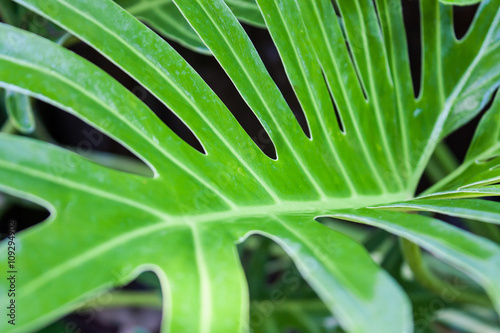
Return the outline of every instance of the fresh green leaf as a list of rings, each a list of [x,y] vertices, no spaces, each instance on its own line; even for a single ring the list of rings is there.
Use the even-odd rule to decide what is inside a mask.
[[[104,227],[101,223],[85,226],[92,236],[82,241],[63,257],[42,259],[39,255],[35,261],[53,268],[43,274],[35,273],[43,267],[31,261],[25,275],[33,277],[19,282],[24,284],[26,294],[18,300],[32,317],[25,316],[24,324],[41,323],[59,314],[62,309],[55,304],[66,304],[65,309],[71,309],[79,303],[82,290],[91,291],[124,281],[135,275],[134,267],[148,267],[145,263],[160,267],[169,280],[165,292],[172,294],[167,311],[172,311],[173,322],[165,321],[164,327],[173,330],[196,330],[199,325],[211,327],[212,331],[229,330],[237,331],[244,324],[246,291],[239,281],[232,289],[222,274],[210,276],[219,270],[229,277],[241,270],[238,265],[233,267],[226,261],[237,260],[234,243],[253,230],[256,223],[252,223],[232,237],[231,230],[242,228],[243,223],[229,223],[241,214],[229,209],[227,217],[211,211],[216,206],[205,206],[195,200],[176,207],[169,204],[166,212],[163,197],[176,201],[179,196],[196,198],[196,192],[217,189],[198,177],[194,162],[189,169],[175,167],[178,160],[164,150],[157,142],[171,141],[170,147],[178,147],[177,158],[184,156],[184,163],[207,157],[195,151],[171,132],[128,91],[95,67],[57,46],[25,33],[3,26],[4,33],[16,34],[1,58],[4,63],[9,64],[9,70],[22,72],[29,68],[33,79],[27,80],[20,75],[9,76],[10,85],[23,86],[33,97],[44,95],[44,99],[71,112],[70,106],[79,106],[79,117],[96,124],[108,134],[125,143],[132,151],[144,151],[141,157],[148,160],[159,175],[169,168],[169,182],[162,177],[152,179],[120,173],[91,163],[80,157],[35,141],[5,136],[1,139],[3,160],[19,154],[15,167],[11,162],[2,164],[2,187],[8,192],[21,187],[8,181],[18,179],[17,174],[46,180],[26,182],[32,195],[57,203],[51,210],[59,212],[54,221],[40,230],[72,242],[70,237],[62,236],[66,219],[75,214],[86,220],[102,209],[101,217],[119,210],[129,225],[116,224],[98,237],[90,229]],[[306,275],[310,268],[302,261],[315,255],[319,269],[329,273],[309,273],[306,277],[331,309],[335,311],[348,328],[356,331],[359,324],[386,331],[389,321],[396,331],[408,330],[407,316],[402,312],[399,323],[391,316],[385,319],[378,311],[381,307],[377,302],[386,302],[385,295],[393,293],[392,299],[403,312],[407,312],[406,301],[392,281],[374,265],[360,247],[340,234],[332,244],[343,243],[358,247],[360,266],[366,274],[384,275],[373,279],[378,283],[354,279],[360,272],[348,266],[333,269],[319,254],[324,251],[315,249],[317,238],[324,234],[323,230],[314,232],[315,221],[308,229],[294,233],[280,224],[268,232],[287,249]],[[168,258],[168,263],[159,259],[138,256],[132,247],[128,256],[125,249],[131,241],[139,241],[150,234],[169,235],[180,242],[170,241],[171,247],[179,252],[179,259]],[[55,292],[50,285],[61,287],[64,280],[74,278],[82,274],[81,269],[89,270],[100,262],[104,264],[116,256],[118,250],[122,258],[107,268],[108,273],[90,280],[77,288],[65,284],[64,295],[53,295],[50,302],[40,304],[40,293]],[[197,272],[189,280],[177,267],[182,262],[198,262]],[[32,246],[37,247],[41,234],[30,237],[21,238],[24,253],[29,253]],[[91,193],[95,197],[94,210],[86,209],[77,197],[80,192],[82,200]],[[216,240],[228,253],[227,260],[222,257],[222,249],[214,248],[213,237],[229,233],[226,242],[221,239]],[[372,318],[365,322],[356,317],[358,311],[345,311],[351,301],[352,309],[367,308],[363,317]],[[179,217],[175,223],[175,215],[203,207],[205,214]],[[217,205],[226,209],[236,197],[230,198],[222,194]],[[32,150],[38,151],[37,164],[23,163]],[[49,53],[50,57],[25,51],[26,44]],[[227,323],[216,321],[218,310],[229,318]],[[181,244],[193,238],[192,248],[181,251]],[[153,191],[162,191],[154,202],[146,198]],[[55,199],[60,192],[72,193],[65,200]],[[150,133],[138,125],[138,116],[142,124],[149,123]],[[215,260],[225,266],[218,268],[206,264]],[[74,203],[77,210],[85,209],[87,214],[70,212]],[[273,224],[265,222],[259,229],[265,232]],[[193,320],[193,308],[201,309],[197,320]],[[227,297],[214,292],[224,287],[228,293]],[[191,185],[184,188],[185,194],[177,192],[182,183]],[[81,182],[90,173],[96,181]],[[304,254],[292,252],[299,247],[305,245]],[[223,231],[208,235],[219,224]],[[240,314],[229,315],[227,305]],[[194,300],[191,304],[181,301],[186,296]],[[51,183],[51,192],[39,192]],[[203,243],[212,244],[212,256]],[[186,287],[191,290],[193,296],[185,295]],[[100,80],[100,85],[93,84],[91,78]],[[123,185],[109,190],[115,182]],[[221,286],[209,285],[220,280]],[[292,228],[295,223],[282,222]],[[67,94],[59,94],[60,89],[65,89]],[[125,202],[128,208],[118,209]],[[206,223],[195,222],[201,217]],[[254,199],[264,201],[264,195]],[[63,60],[69,67],[60,66]],[[198,162],[198,168],[207,168]],[[152,250],[156,247],[148,240]],[[120,99],[112,98],[119,93]],[[237,303],[243,307],[233,307]]]
[[[236,7],[221,0],[174,0],[179,11],[222,67],[272,140],[277,157],[271,160],[252,141],[218,97],[183,58],[157,34],[111,0],[15,0],[36,13],[52,21],[97,50],[143,86],[186,124],[203,146],[199,153],[170,130],[143,102],[99,68],[54,43],[11,27],[0,24],[0,86],[44,101],[69,112],[122,144],[150,168],[154,176],[119,171],[46,143],[10,135],[0,135],[0,190],[37,202],[51,211],[50,219],[18,235],[18,256],[23,263],[23,274],[18,277],[23,290],[17,301],[24,312],[18,319],[17,331],[34,330],[80,306],[89,296],[126,283],[144,271],[154,271],[161,282],[164,304],[163,330],[177,332],[244,332],[248,326],[248,290],[235,245],[250,235],[262,234],[281,246],[344,329],[350,332],[412,332],[411,313],[407,297],[386,271],[380,268],[357,242],[314,221],[319,216],[333,216],[373,225],[413,241],[472,275],[487,291],[500,311],[499,248],[494,244],[436,220],[412,214],[361,209],[340,215],[339,211],[386,204],[412,198],[428,159],[441,138],[471,118],[500,82],[497,54],[500,0],[483,1],[467,36],[457,42],[452,29],[452,7],[435,0],[422,0],[422,84],[419,97],[414,97],[400,0],[338,0],[333,6],[331,0],[258,0],[258,4],[307,120],[310,138],[301,128],[235,14]],[[499,190],[493,185],[478,190],[447,188],[440,195],[482,195]],[[478,103],[463,104],[463,97]]]
[[[474,19],[481,19],[490,20],[492,24],[488,27],[484,25],[477,25],[473,22],[465,37],[458,42],[449,42],[441,40],[440,47],[444,48],[441,68],[445,91],[449,86],[447,81],[453,77],[460,76],[468,80],[459,82],[460,90],[453,90],[452,99],[448,99],[446,104],[450,106],[450,114],[445,124],[441,137],[445,136],[466,123],[479,113],[487,104],[494,92],[498,88],[500,76],[498,69],[500,65],[500,43],[498,39],[498,31],[500,23],[499,6],[494,0],[481,1]],[[445,14],[447,23],[442,28],[449,33],[453,33],[452,6],[446,6]],[[459,53],[466,64],[459,64],[453,61],[449,62],[447,56]],[[460,1],[455,0],[452,2],[462,5],[477,3],[479,1],[464,0]],[[479,50],[478,53],[468,53],[470,49]]]
[[[497,93],[497,95],[491,108],[485,113],[480,122],[475,133],[469,149],[465,158],[465,163],[476,162],[484,162],[495,157],[500,155],[500,94]]]
[[[495,196],[500,196],[500,186],[496,185],[491,186],[462,188],[454,191],[450,191],[438,192],[420,196],[417,198],[426,199],[431,199],[466,198],[480,197]]]
[[[500,224],[500,203],[491,201],[476,199],[456,199],[444,200],[420,199],[376,207],[378,208],[394,210],[411,211],[428,211],[458,217],[472,219],[479,221],[496,224]]]
[[[362,209],[351,213],[339,213],[332,216],[333,217],[364,224],[378,227],[402,237],[420,246],[433,254],[465,272],[482,285],[491,298],[498,313],[500,313],[500,286],[497,281],[500,273],[500,246],[488,240],[474,235],[436,219],[414,214],[376,210]]]
[[[463,164],[438,183],[425,192],[429,193],[437,191],[450,190],[467,187],[475,187],[493,184],[500,181],[500,144],[500,94],[497,94],[491,107],[483,116],[477,128]]]
[[[302,275],[319,294],[329,309],[333,310],[343,327],[352,332],[366,332],[379,330],[373,324],[377,322],[387,329],[392,326],[397,327],[403,332],[410,332],[412,324],[408,321],[409,311],[405,304],[399,316],[394,317],[379,307],[386,302],[390,302],[395,306],[407,302],[401,296],[398,289],[391,286],[392,281],[380,273],[380,268],[371,263],[371,259],[361,247],[349,238],[331,230],[315,222],[304,224],[302,216],[277,216],[273,219],[279,223],[274,224],[269,221],[263,229],[264,234],[282,246],[294,261]],[[350,265],[337,265],[349,260],[353,256],[358,259]],[[356,297],[348,294],[355,290],[361,293]],[[372,281],[377,281],[378,287],[373,288]],[[367,312],[356,311],[361,308]],[[381,303],[374,301],[378,299]]]

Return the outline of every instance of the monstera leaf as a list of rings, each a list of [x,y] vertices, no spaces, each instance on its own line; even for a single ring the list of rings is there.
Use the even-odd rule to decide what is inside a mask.
[[[500,249],[499,245],[434,218],[402,211],[425,210],[476,219],[481,223],[498,223],[498,203],[467,198],[498,195],[499,100],[480,124],[464,165],[422,197],[412,200],[420,176],[439,141],[479,113],[500,83],[500,0],[482,1],[468,34],[458,42],[453,32],[452,6],[433,0],[421,0],[422,44],[422,66],[420,94],[414,97],[400,0],[337,0],[333,6],[331,0],[261,0],[257,2],[306,117],[309,136],[304,133],[232,11],[223,0],[174,0],[176,6],[223,68],[273,141],[277,157],[269,158],[253,142],[225,106],[194,70],[160,37],[111,0],[15,0],[22,5],[51,20],[107,57],[163,102],[193,131],[203,147],[203,153],[194,149],[169,129],[144,103],[98,67],[52,42],[7,25],[0,25],[0,86],[48,102],[78,117],[118,141],[146,163],[154,175],[149,177],[114,170],[54,145],[19,136],[0,134],[0,190],[38,203],[50,210],[50,219],[19,234],[16,239],[19,267],[17,305],[20,313],[16,327],[1,321],[0,331],[31,331],[73,310],[91,296],[109,288],[125,284],[147,269],[156,273],[161,281],[164,305],[163,330],[174,332],[244,332],[248,326],[248,290],[235,245],[253,234],[262,234],[280,245],[347,332],[411,332],[413,327],[410,303],[402,288],[372,260],[367,251],[354,240],[315,221],[316,217],[327,216],[379,227],[417,244],[475,279],[486,290],[496,310],[500,313]],[[0,293],[5,294],[8,284],[2,279]]]

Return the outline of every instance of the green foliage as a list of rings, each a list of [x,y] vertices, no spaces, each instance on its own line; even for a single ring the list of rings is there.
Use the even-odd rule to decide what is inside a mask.
[[[29,133],[33,132],[34,128],[34,124],[33,113],[30,100],[28,96],[18,93],[7,91],[6,92],[5,100],[6,104],[6,110],[9,117],[16,129],[23,133]]]
[[[439,141],[480,113],[500,83],[500,0],[482,0],[469,33],[458,42],[453,32],[452,6],[433,0],[421,0],[422,34],[422,71],[420,95],[414,96],[400,0],[336,0],[337,14],[331,0],[257,0],[258,8],[252,1],[188,0],[158,1],[172,20],[159,31],[202,52],[205,47],[220,63],[273,142],[278,158],[270,159],[252,141],[218,97],[183,58],[159,36],[111,0],[15,0],[19,4],[48,19],[105,55],[171,109],[195,134],[206,153],[200,153],[177,136],[144,103],[104,71],[56,43],[9,25],[0,25],[0,87],[42,100],[71,113],[122,144],[148,165],[154,176],[119,171],[59,147],[27,137],[0,133],[0,190],[45,206],[51,214],[48,220],[19,234],[17,254],[23,270],[18,276],[18,321],[15,327],[0,321],[0,331],[24,332],[38,329],[82,305],[90,296],[130,281],[146,270],[157,274],[163,292],[164,332],[245,332],[249,326],[249,292],[236,246],[255,233],[264,236],[280,246],[346,332],[413,332],[412,303],[416,303],[399,273],[398,257],[376,263],[365,248],[344,232],[317,222],[318,217],[329,217],[374,226],[410,241],[468,275],[485,289],[494,309],[500,314],[500,245],[430,216],[405,213],[420,210],[475,220],[479,223],[498,224],[500,204],[492,201],[478,201],[477,197],[499,195],[500,96],[482,119],[463,165],[415,199],[416,186]],[[304,133],[236,17],[261,26],[264,19],[307,120],[310,138]],[[143,10],[154,2],[136,2],[136,15],[155,27],[160,26],[157,10]],[[307,331],[318,321],[305,311],[293,318]],[[282,320],[279,315],[265,323],[271,333]],[[408,262],[421,260],[417,252],[406,251]],[[0,293],[5,294],[8,282],[1,280]],[[286,313],[296,313],[297,307],[290,306]],[[0,271],[7,271],[3,260]]]
[[[172,0],[114,0],[119,4],[126,9],[132,14],[168,38],[177,42],[184,46],[201,53],[210,54],[210,50],[206,46],[183,16],[175,4]],[[225,0],[225,2],[239,20],[248,24],[260,27],[266,27],[255,0]]]

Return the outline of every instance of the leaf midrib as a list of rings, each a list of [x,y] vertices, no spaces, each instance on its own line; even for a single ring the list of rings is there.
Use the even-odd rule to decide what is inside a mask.
[[[376,204],[391,202],[407,199],[412,195],[404,192],[397,193],[388,193],[368,196],[364,195],[352,195],[348,197],[343,197],[337,198],[333,197],[323,200],[283,201],[274,204],[254,206],[237,206],[232,209],[223,211],[207,213],[207,212],[194,215],[186,215],[178,216],[177,219],[186,221],[203,222],[207,220],[220,219],[245,216],[263,216],[273,213],[305,213],[326,210],[332,210],[327,207],[335,207],[334,209],[358,208]],[[98,189],[66,178],[54,176],[36,169],[9,162],[4,160],[0,160],[0,166],[4,168],[23,173],[30,176],[71,189],[75,189],[93,196],[98,196],[102,198],[146,211],[161,219],[175,219],[177,216],[151,207],[146,204],[142,203],[136,198],[119,195],[104,189]],[[153,180],[160,188],[163,183],[159,180]],[[363,204],[354,204],[358,202]]]
[[[33,292],[45,283],[73,267],[88,261],[106,251],[133,239],[157,232],[161,230],[184,227],[193,229],[200,223],[233,224],[236,220],[253,219],[267,219],[271,216],[286,214],[297,214],[308,215],[314,218],[325,215],[330,215],[339,210],[349,208],[356,208],[373,204],[379,203],[381,200],[375,200],[371,204],[369,199],[379,198],[384,198],[383,202],[394,202],[402,200],[406,198],[404,193],[399,193],[390,195],[357,197],[355,201],[364,203],[361,205],[353,205],[351,198],[337,199],[326,201],[315,201],[289,202],[284,205],[256,206],[242,207],[236,210],[233,210],[188,216],[169,216],[163,215],[164,218],[158,221],[160,222],[137,228],[112,238],[89,250],[61,264],[39,276],[34,280],[24,286],[24,293],[29,294]],[[342,202],[345,204],[343,205],[334,206]],[[335,207],[333,210],[325,207]]]

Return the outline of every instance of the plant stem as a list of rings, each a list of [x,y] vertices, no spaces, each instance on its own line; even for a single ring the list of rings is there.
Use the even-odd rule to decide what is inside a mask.
[[[400,242],[403,255],[405,259],[412,271],[417,282],[427,289],[440,297],[444,297],[443,292],[448,291],[456,296],[455,301],[466,303],[471,303],[487,307],[491,307],[491,302],[486,298],[481,295],[456,289],[455,287],[439,278],[432,273],[424,263],[421,251],[419,246],[405,239],[401,238]]]
[[[162,309],[162,299],[160,294],[156,291],[114,291],[110,293],[110,297],[105,297],[91,299],[82,305],[78,310],[85,311],[91,311],[97,309],[101,309],[125,307],[147,307],[157,309]],[[298,300],[289,299],[284,302],[279,302],[275,304],[275,311],[292,311],[298,309],[306,311],[328,311],[324,303],[319,299],[296,299]],[[251,307],[258,308],[261,303],[266,302],[266,307],[268,301],[254,301],[251,303]]]
[[[55,143],[55,141],[50,134],[47,129],[43,122],[38,115],[34,111],[33,116],[34,116],[35,128],[33,132],[30,136],[31,137],[39,139],[39,140],[51,143]]]
[[[249,280],[248,278],[250,297],[261,297],[265,287],[266,266],[266,262],[269,257],[269,248],[271,244],[271,240],[263,237],[260,241],[260,246],[252,252],[252,256],[249,262],[248,267]]]
[[[444,323],[448,326],[453,327],[460,328],[461,331],[471,332],[494,333],[500,333],[500,328],[492,326],[487,323],[482,322],[477,318],[475,318],[466,312],[453,309],[444,309],[446,310],[439,311],[437,315],[437,321]]]
[[[155,291],[116,291],[111,293],[108,300],[107,296],[105,301],[96,298],[92,299],[85,303],[80,307],[80,310],[89,311],[96,309],[110,308],[127,307],[147,307],[157,309],[162,309],[162,299],[159,293]]]
[[[378,248],[384,241],[384,240],[388,238],[389,234],[384,230],[380,229],[374,229],[369,235],[367,239],[363,244],[368,252],[371,252]]]
[[[0,129],[0,132],[5,133],[12,134],[16,132],[16,130],[14,126],[10,120],[8,119],[7,119]]]
[[[281,301],[274,304],[274,311],[281,312],[288,312],[293,311],[299,309],[302,311],[308,312],[329,311],[324,303],[319,299],[288,299],[285,301]],[[260,301],[251,301],[251,307],[258,309],[269,306],[267,300]],[[265,304],[261,306],[261,304]]]
[[[459,164],[457,159],[445,143],[442,142],[437,146],[433,155],[425,171],[426,176],[434,183],[436,183],[444,178],[458,168]]]
[[[448,174],[455,170],[459,165],[459,161],[458,160],[446,143],[442,142],[436,147],[435,154],[436,159],[443,168],[444,172],[445,170],[447,175]]]

